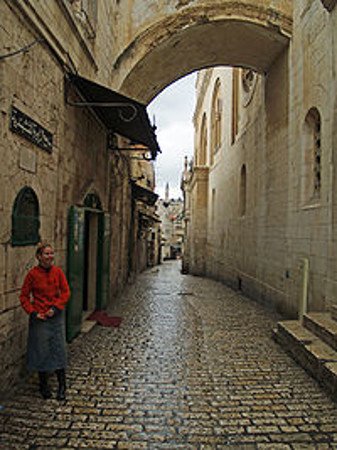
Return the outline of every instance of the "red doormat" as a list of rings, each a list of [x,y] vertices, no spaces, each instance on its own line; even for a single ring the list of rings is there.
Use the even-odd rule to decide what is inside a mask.
[[[97,310],[92,313],[87,319],[88,320],[96,321],[99,325],[106,327],[119,327],[120,324],[123,318],[114,316],[109,316],[105,311]]]

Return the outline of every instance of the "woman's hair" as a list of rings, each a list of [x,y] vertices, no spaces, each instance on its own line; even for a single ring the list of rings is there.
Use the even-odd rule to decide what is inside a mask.
[[[44,250],[44,249],[48,247],[53,248],[52,245],[47,242],[39,242],[37,245],[36,252],[36,256],[37,256],[41,255]]]

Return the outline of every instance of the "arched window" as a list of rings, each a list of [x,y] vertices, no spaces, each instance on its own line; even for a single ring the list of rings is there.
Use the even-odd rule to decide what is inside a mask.
[[[245,164],[241,166],[240,181],[240,185],[239,206],[239,212],[240,216],[244,216],[246,213],[247,192],[247,177],[246,168]]]
[[[222,109],[222,103],[220,94],[220,90],[221,84],[219,79],[217,79],[214,87],[212,100],[211,119],[211,163],[213,163],[214,155],[219,149],[221,145],[221,141],[222,137],[221,135]]]
[[[237,135],[239,130],[239,125],[238,127],[239,121],[239,79],[240,69],[236,68],[233,68],[232,71],[232,130],[231,143],[234,144]]]
[[[202,118],[201,130],[200,135],[199,155],[198,160],[198,165],[202,166],[206,165],[207,161],[207,129],[206,118],[206,114],[204,114]]]
[[[26,186],[20,190],[14,202],[12,214],[12,245],[15,246],[36,245],[40,240],[39,231],[40,226],[39,211],[39,203],[34,190]]]
[[[315,108],[311,108],[308,112],[304,121],[303,136],[303,149],[302,160],[303,164],[302,187],[302,198],[304,202],[308,202],[319,199],[321,194],[321,119],[319,111]]]

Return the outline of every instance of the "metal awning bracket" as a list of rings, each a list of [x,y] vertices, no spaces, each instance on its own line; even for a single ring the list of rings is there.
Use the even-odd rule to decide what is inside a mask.
[[[108,107],[125,108],[129,108],[133,111],[129,117],[124,116],[121,109],[119,109],[118,113],[121,120],[125,122],[130,122],[136,118],[137,114],[137,109],[134,105],[130,103],[110,102],[76,102],[70,101],[66,96],[66,103],[71,106],[76,107]]]
[[[130,148],[130,150],[137,151],[145,151],[146,155],[142,155],[142,159],[150,161],[156,159],[157,154],[161,152],[156,138],[155,131],[156,127],[151,125],[146,109],[145,105],[133,99],[87,79],[74,74],[67,74],[65,77],[65,86],[64,95],[66,104],[76,108],[88,108],[105,127],[108,131],[108,147],[112,150],[129,150],[128,148],[120,148],[109,140],[111,131],[127,138],[136,143],[144,145],[145,149],[134,148]],[[75,90],[71,89],[73,86]]]
[[[93,102],[83,101],[77,102],[69,100],[69,88],[71,84],[68,78],[65,89],[65,101],[69,106],[78,107],[92,107],[115,108],[119,108],[118,113],[120,119],[125,122],[130,122],[135,119],[138,113],[136,106],[134,104],[125,102]],[[129,117],[123,115],[121,108],[127,108],[131,109],[131,113]]]

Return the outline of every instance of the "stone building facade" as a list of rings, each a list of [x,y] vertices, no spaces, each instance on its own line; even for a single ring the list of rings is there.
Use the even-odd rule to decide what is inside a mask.
[[[157,213],[157,205],[158,195],[154,193],[155,183],[155,178],[154,167],[152,163],[142,160],[135,153],[131,158],[131,163],[132,205],[132,234],[129,245],[130,258],[129,271],[131,277],[144,270],[149,267],[152,267],[160,263],[160,242],[161,234],[160,219]]]
[[[113,31],[109,25],[115,13],[112,1],[103,2],[68,0],[41,2],[1,1],[0,8],[1,25],[0,76],[1,139],[0,144],[1,159],[0,230],[0,339],[1,391],[5,391],[19,376],[24,365],[28,318],[20,307],[19,294],[24,275],[35,263],[35,245],[41,239],[50,242],[55,248],[56,256],[55,263],[65,269],[71,286],[72,295],[67,312],[67,336],[70,341],[80,332],[82,320],[93,310],[107,307],[135,271],[143,270],[146,264],[138,264],[139,253],[144,261],[141,250],[134,248],[134,243],[144,247],[148,245],[147,237],[136,238],[140,228],[137,184],[133,180],[135,170],[129,152],[116,150],[124,145],[122,139],[112,135],[106,124],[106,112],[82,104],[91,101],[97,101],[102,89],[89,81],[89,90],[80,84],[89,80],[106,86],[109,82],[109,62],[114,40]],[[145,178],[150,183],[145,191],[151,197],[154,187],[153,169],[145,167],[152,164],[143,160],[143,165],[148,172]],[[118,112],[129,120],[138,104],[131,106],[127,105]],[[145,109],[140,105],[140,114],[146,122]],[[133,153],[141,157],[145,153],[136,149]],[[85,79],[76,78],[78,73]]]
[[[187,259],[190,272],[209,276],[223,281],[255,298],[274,306],[289,316],[296,316],[302,307],[303,289],[307,292],[307,306],[309,311],[329,311],[337,302],[336,243],[336,142],[337,101],[336,54],[337,7],[319,1],[293,2],[294,29],[291,48],[276,59],[267,74],[260,74],[250,69],[216,67],[200,71],[196,82],[197,102],[194,119],[195,129],[195,152],[192,170],[184,174],[189,226]],[[302,286],[308,269],[308,286]]]

